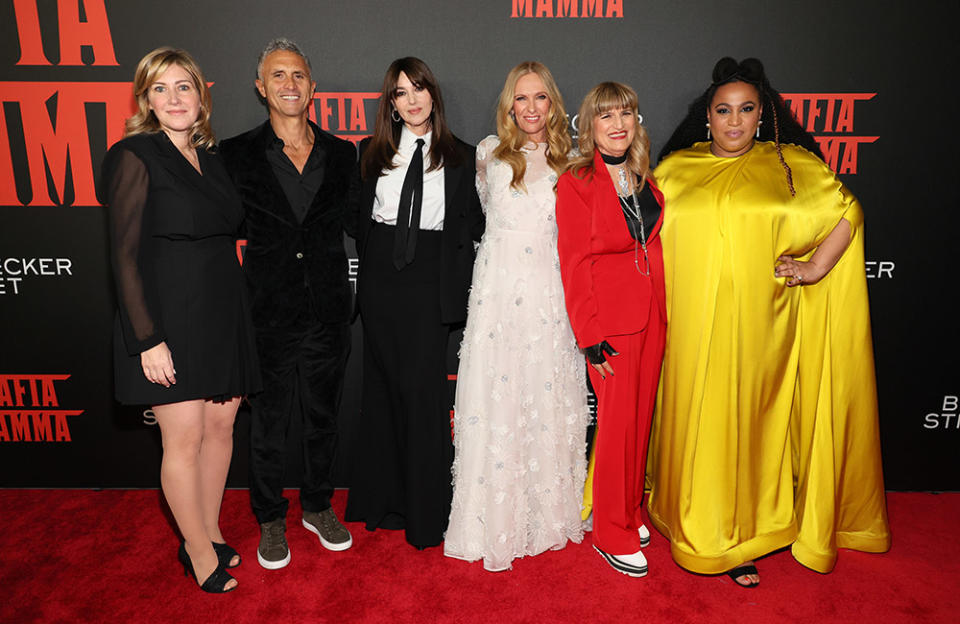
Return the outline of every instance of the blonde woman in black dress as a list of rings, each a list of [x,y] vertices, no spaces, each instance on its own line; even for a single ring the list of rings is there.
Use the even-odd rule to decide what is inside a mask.
[[[220,506],[232,453],[234,417],[242,397],[258,388],[259,377],[241,270],[235,255],[235,235],[242,218],[242,207],[219,157],[211,151],[215,141],[209,123],[211,103],[208,87],[194,59],[184,50],[158,48],[140,60],[133,83],[139,111],[127,121],[125,137],[110,149],[103,164],[102,192],[108,209],[118,308],[114,337],[116,396],[122,404],[151,405],[162,435],[161,487],[183,538],[177,557],[206,592],[219,593],[235,589],[237,582],[224,568],[239,566],[240,556],[226,544],[219,528]]]

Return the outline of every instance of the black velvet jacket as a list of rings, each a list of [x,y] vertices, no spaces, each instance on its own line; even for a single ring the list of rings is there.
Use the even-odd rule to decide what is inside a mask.
[[[476,190],[475,148],[457,139],[456,146],[461,162],[456,165],[444,165],[445,208],[444,221],[441,237],[441,321],[446,324],[457,324],[465,321],[468,296],[471,283],[475,255],[473,242],[481,239],[485,226],[485,219]],[[378,176],[371,176],[362,181],[357,222],[357,246],[361,264],[357,282],[363,280],[363,260],[366,240],[372,225],[372,216]],[[362,155],[370,141],[369,137],[360,142],[360,151]]]
[[[243,202],[245,214],[243,233],[247,240],[244,268],[252,300],[253,324],[259,328],[302,328],[318,322],[347,322],[351,319],[352,295],[348,279],[343,233],[355,236],[356,203],[359,197],[359,179],[356,150],[353,144],[330,135],[311,122],[325,166],[324,179],[302,223],[298,222],[283,190],[266,157],[266,151],[274,135],[268,121],[257,128],[221,142],[220,151]]]

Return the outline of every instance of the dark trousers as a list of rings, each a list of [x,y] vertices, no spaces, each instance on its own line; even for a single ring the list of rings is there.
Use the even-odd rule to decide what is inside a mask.
[[[263,380],[263,391],[249,399],[252,407],[251,422],[250,489],[251,503],[258,522],[262,523],[285,517],[289,502],[282,494],[288,432],[293,419],[300,419],[302,426],[303,475],[299,499],[304,510],[318,512],[329,508],[333,488],[330,475],[338,440],[337,419],[342,392],[345,369],[351,345],[350,328],[346,323],[319,324],[304,330],[257,329],[257,342]]]
[[[405,529],[407,542],[421,548],[440,544],[447,524],[452,494],[451,467],[453,458],[446,365],[446,357],[450,328],[440,320],[440,232],[419,231],[415,261],[398,272],[391,262],[394,227],[377,224],[371,232],[363,260],[358,295],[364,333],[363,391],[360,435],[356,439],[365,456],[356,458],[346,514],[347,520],[364,521],[368,530],[379,528]]]

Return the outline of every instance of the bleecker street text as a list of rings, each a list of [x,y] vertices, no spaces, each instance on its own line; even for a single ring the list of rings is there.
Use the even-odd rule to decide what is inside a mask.
[[[15,295],[20,294],[23,282],[25,278],[44,276],[72,276],[72,260],[68,258],[6,258],[0,257],[0,295]]]

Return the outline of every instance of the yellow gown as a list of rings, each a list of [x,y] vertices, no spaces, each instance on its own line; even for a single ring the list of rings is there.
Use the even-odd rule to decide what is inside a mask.
[[[667,201],[662,236],[665,263],[668,327],[664,366],[651,440],[649,514],[654,525],[670,539],[673,558],[683,567],[698,573],[719,573],[790,544],[794,558],[819,573],[832,570],[840,547],[872,552],[885,552],[890,544],[881,465],[875,379],[863,251],[863,215],[859,204],[822,161],[802,148],[783,144],[783,156],[791,168],[797,196],[792,198],[773,143],[758,141],[750,151],[734,159],[713,156],[706,142],[672,154],[654,172]],[[819,283],[791,288],[773,274],[777,258],[784,253],[806,260],[843,217],[851,224],[851,243],[833,269]]]

